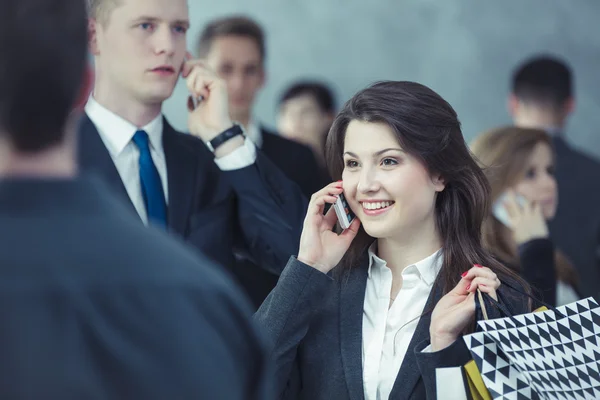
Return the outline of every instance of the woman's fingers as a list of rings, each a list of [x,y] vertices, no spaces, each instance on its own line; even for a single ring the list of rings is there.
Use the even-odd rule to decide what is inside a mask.
[[[322,215],[325,203],[333,204],[337,200],[337,196],[343,192],[343,190],[341,186],[341,182],[335,182],[328,185],[322,189],[312,195],[309,204],[309,214],[318,215]]]
[[[496,274],[488,268],[477,264],[472,268],[464,273],[463,272],[461,283],[466,286],[463,290],[473,294],[478,289],[483,292],[488,293],[496,300],[497,300],[496,290],[500,287],[501,283]]]
[[[498,301],[497,292],[497,288],[495,288],[482,284],[478,284],[475,290],[480,290],[480,291],[489,295],[495,300]]]
[[[340,181],[329,184],[320,190],[314,193],[311,197],[311,201],[315,200],[318,198],[322,197],[324,195],[338,195],[343,192],[342,183],[341,181]]]
[[[477,277],[481,277],[486,278],[492,280],[498,280],[497,275],[490,269],[486,267],[476,264],[470,269],[464,273],[462,277],[468,280],[472,280]]]
[[[492,288],[492,289],[496,290],[500,285],[499,281],[479,277],[472,280],[467,288],[467,291],[472,292],[476,290],[481,286],[488,288]]]
[[[511,221],[512,222],[519,219],[522,213],[522,209],[518,204],[515,197],[512,193],[509,193],[503,202],[503,204]]]
[[[359,230],[360,226],[360,220],[357,218],[355,218],[348,228],[343,231],[339,236],[339,237],[344,239],[345,240],[349,243],[352,241],[357,234]]]
[[[325,223],[328,228],[329,229],[333,228],[337,220],[337,215],[333,206],[329,208],[329,209],[325,215]],[[337,200],[337,197],[334,198]]]
[[[532,206],[532,214],[537,217],[542,217],[543,219],[543,215],[541,206],[539,202],[534,202]]]
[[[467,277],[468,270],[467,272],[466,270],[464,274],[463,272],[462,278],[452,291],[455,295],[457,295],[461,296],[469,293],[467,289],[470,283],[470,281]]]
[[[331,195],[323,195],[315,200],[313,209],[318,215],[322,215],[323,213],[324,207],[326,203],[332,204],[336,202],[337,200],[337,196]]]

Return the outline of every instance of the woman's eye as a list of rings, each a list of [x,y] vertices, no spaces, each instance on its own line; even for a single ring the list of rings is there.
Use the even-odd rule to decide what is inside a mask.
[[[354,160],[347,160],[345,164],[346,167],[350,168],[354,168],[358,166],[358,162],[357,162]]]
[[[532,168],[530,169],[528,169],[525,174],[525,178],[530,179],[534,179],[536,177],[536,173],[534,169]]]
[[[398,164],[397,160],[391,158],[387,158],[382,160],[382,165],[387,166],[397,165]]]

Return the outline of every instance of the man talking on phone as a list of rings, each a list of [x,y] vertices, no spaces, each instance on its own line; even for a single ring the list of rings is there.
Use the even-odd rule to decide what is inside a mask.
[[[99,172],[144,223],[165,229],[181,237],[217,262],[230,268],[235,275],[234,251],[250,257],[258,266],[278,275],[291,254],[296,253],[307,202],[298,187],[288,179],[245,136],[242,128],[231,121],[229,114],[226,84],[199,60],[187,60],[186,33],[189,27],[187,0],[89,0],[90,22],[89,26],[90,48],[94,57],[96,77],[94,91],[85,108],[85,115],[80,128],[80,160],[83,170]],[[188,135],[175,131],[161,113],[162,103],[171,96],[180,75],[184,78],[193,100],[189,102]]]

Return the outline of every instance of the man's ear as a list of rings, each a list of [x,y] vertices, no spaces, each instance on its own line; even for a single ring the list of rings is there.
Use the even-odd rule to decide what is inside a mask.
[[[326,112],[325,118],[327,122],[328,126],[330,126],[332,125],[334,120],[335,120],[335,113],[328,112],[327,114]]]
[[[89,50],[92,55],[96,56],[100,54],[97,42],[97,33],[98,23],[95,18],[88,18],[88,44]]]
[[[564,109],[565,118],[566,117],[570,115],[575,110],[576,106],[576,102],[574,98],[573,97],[569,97],[565,102]]]
[[[515,116],[517,112],[519,104],[519,100],[518,99],[514,93],[511,93],[508,98],[507,103],[507,109],[511,117]]]

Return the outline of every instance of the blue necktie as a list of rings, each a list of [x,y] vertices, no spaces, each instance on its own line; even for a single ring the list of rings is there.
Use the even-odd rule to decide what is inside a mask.
[[[133,141],[138,147],[140,152],[139,163],[139,170],[142,193],[146,208],[149,223],[166,229],[167,222],[166,213],[166,203],[161,179],[156,167],[152,159],[150,151],[148,134],[144,130],[139,130],[134,134]]]

